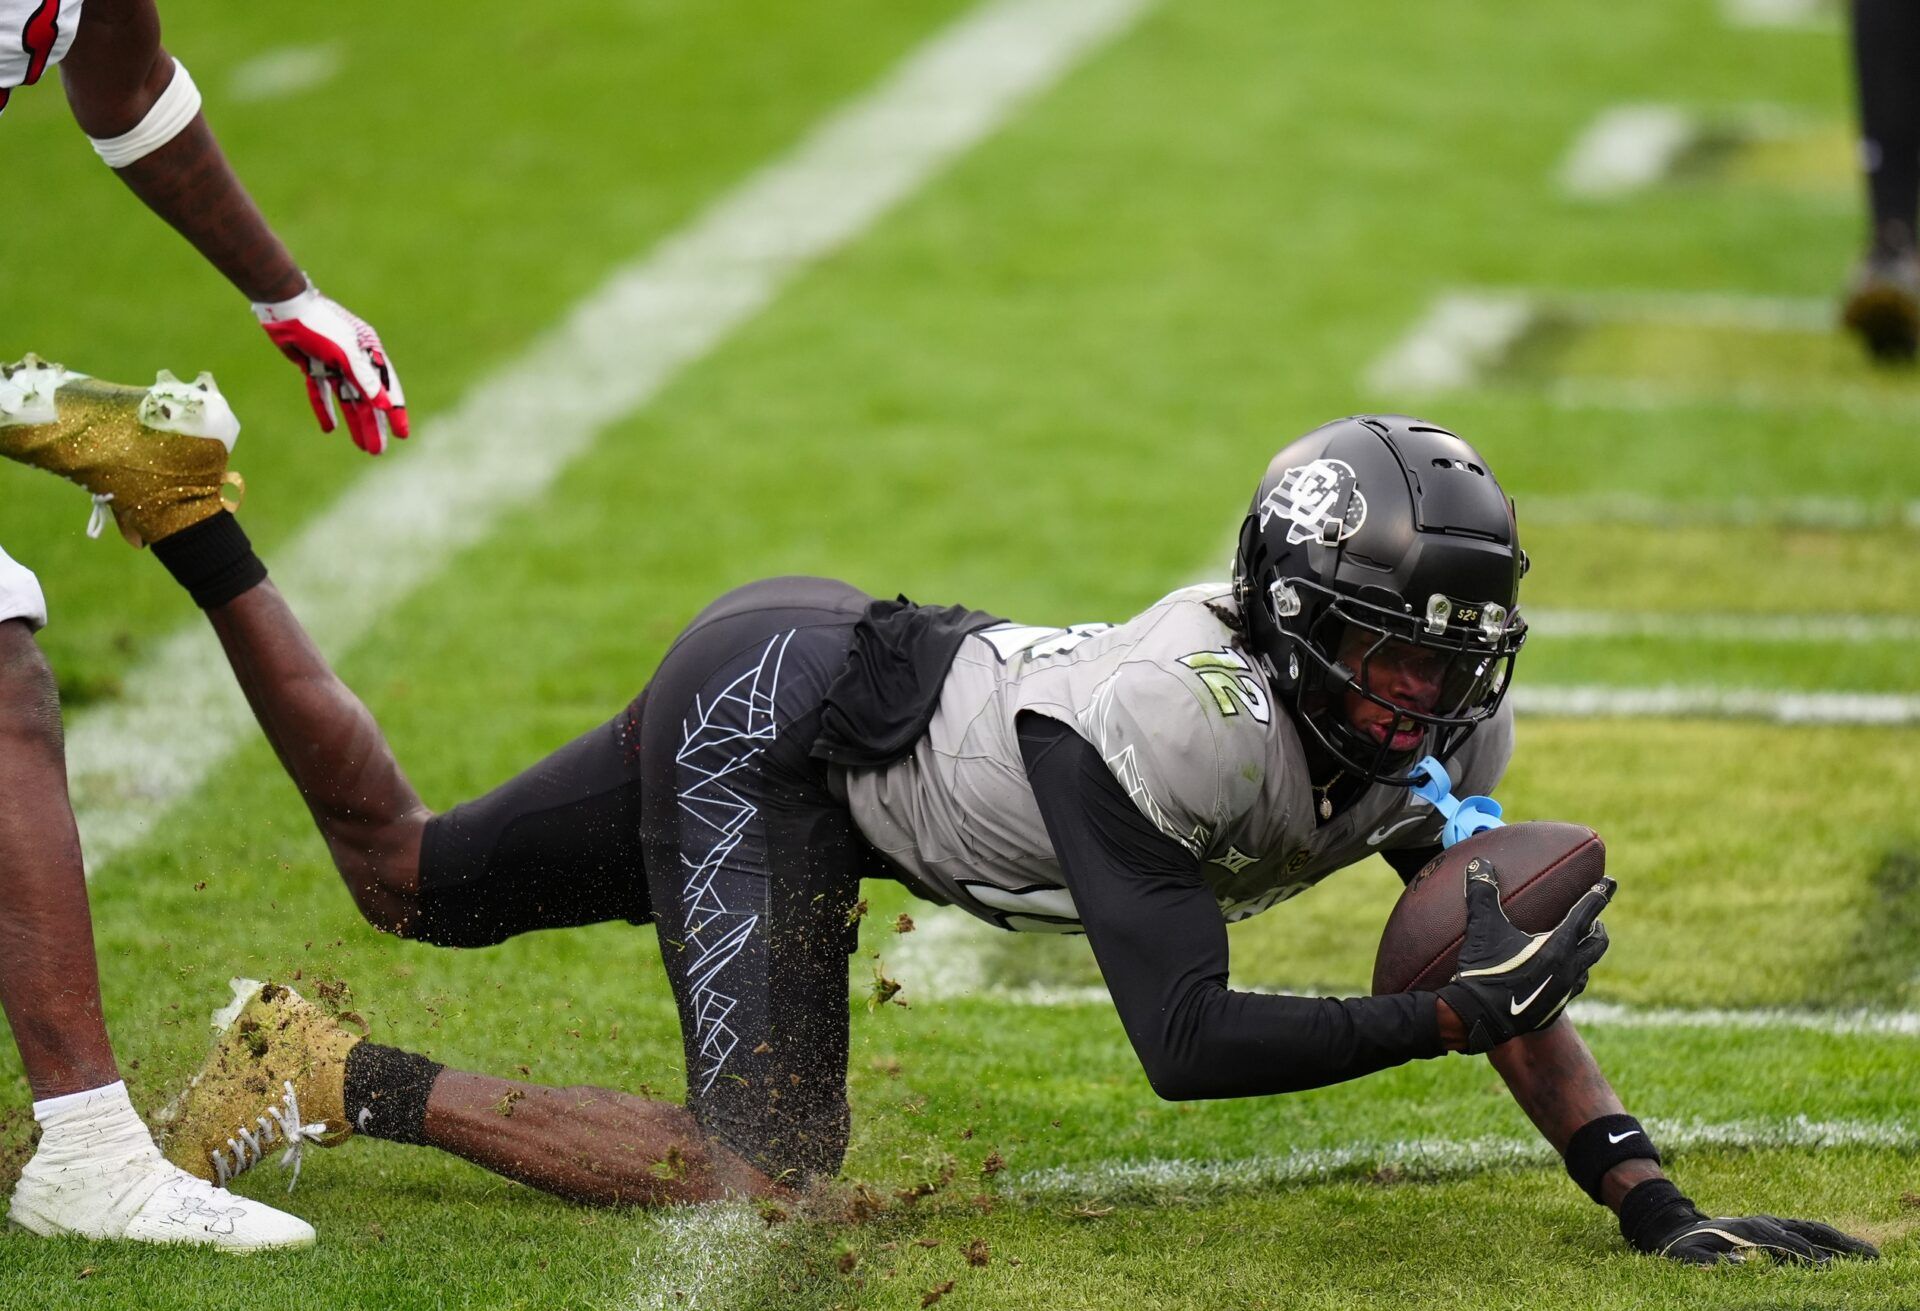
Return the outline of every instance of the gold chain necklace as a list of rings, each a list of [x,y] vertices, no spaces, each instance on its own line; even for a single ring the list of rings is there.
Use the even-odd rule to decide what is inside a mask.
[[[1344,770],[1339,770],[1324,784],[1313,788],[1317,798],[1317,808],[1320,819],[1324,821],[1331,818],[1333,813],[1333,805],[1329,796],[1330,789],[1344,777]]]

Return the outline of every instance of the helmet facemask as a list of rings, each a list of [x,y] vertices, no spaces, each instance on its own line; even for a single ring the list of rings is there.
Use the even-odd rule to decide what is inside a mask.
[[[1409,769],[1425,754],[1445,761],[1500,707],[1526,630],[1522,618],[1496,605],[1485,606],[1435,595],[1420,616],[1337,592],[1306,578],[1274,578],[1261,602],[1286,648],[1286,668],[1274,672],[1296,711],[1295,718],[1345,770],[1370,781],[1410,787]]]

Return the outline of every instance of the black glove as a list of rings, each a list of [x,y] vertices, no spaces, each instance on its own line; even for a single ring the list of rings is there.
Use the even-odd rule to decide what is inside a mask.
[[[1501,905],[1493,864],[1484,857],[1476,857],[1466,865],[1467,925],[1454,980],[1439,990],[1439,997],[1458,1014],[1467,1029],[1467,1051],[1483,1052],[1516,1036],[1547,1027],[1569,1000],[1585,988],[1588,972],[1608,948],[1607,932],[1597,919],[1618,885],[1604,875],[1573,907],[1552,933],[1529,935],[1512,925]]]
[[[1879,1252],[1872,1245],[1819,1222],[1765,1216],[1708,1218],[1668,1180],[1654,1178],[1636,1186],[1621,1203],[1620,1219],[1623,1235],[1635,1250],[1688,1264],[1711,1265],[1724,1261],[1741,1262],[1756,1254],[1767,1254],[1778,1260],[1798,1264],[1822,1264],[1839,1257],[1878,1258]]]

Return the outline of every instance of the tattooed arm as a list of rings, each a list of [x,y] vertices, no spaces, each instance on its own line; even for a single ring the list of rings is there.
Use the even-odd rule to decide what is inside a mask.
[[[1556,1151],[1564,1152],[1575,1131],[1600,1116],[1623,1113],[1625,1109],[1570,1020],[1564,1018],[1547,1029],[1519,1037],[1493,1049],[1487,1054],[1521,1107]],[[1638,1159],[1616,1164],[1602,1179],[1602,1201],[1617,1213],[1627,1192],[1643,1181],[1665,1177],[1655,1161]]]
[[[139,199],[178,231],[252,302],[276,302],[299,294],[307,282],[229,166],[202,114],[196,114],[191,123],[167,144],[116,172]],[[80,29],[61,67],[65,92],[77,123],[91,138],[117,137],[138,125],[176,74],[173,61],[160,44],[160,19],[152,0],[87,0]]]

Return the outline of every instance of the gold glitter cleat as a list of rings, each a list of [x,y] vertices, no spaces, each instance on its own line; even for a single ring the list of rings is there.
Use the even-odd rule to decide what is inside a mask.
[[[334,1147],[354,1135],[345,1110],[346,1055],[363,1037],[345,1030],[332,1016],[284,985],[235,978],[233,1002],[213,1017],[221,1036],[188,1087],[155,1117],[163,1154],[181,1169],[223,1187],[277,1150],[293,1171],[289,1192],[296,1181],[305,1146]]]
[[[208,372],[187,384],[162,370],[155,385],[144,389],[102,382],[29,355],[15,365],[0,365],[0,455],[63,476],[92,492],[95,504],[88,535],[98,537],[110,508],[124,538],[138,548],[239,505],[245,482],[226,466],[241,425]],[[227,487],[235,489],[231,502],[224,495]]]

